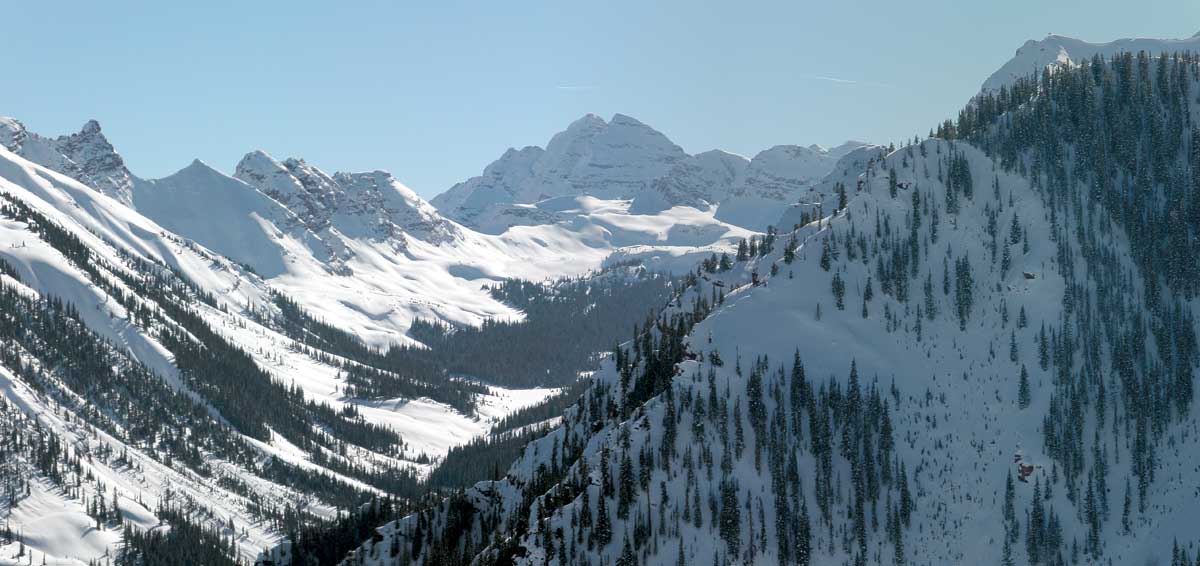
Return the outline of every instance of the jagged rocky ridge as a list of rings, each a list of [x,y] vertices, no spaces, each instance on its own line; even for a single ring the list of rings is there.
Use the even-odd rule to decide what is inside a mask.
[[[493,299],[482,287],[512,276],[532,280],[582,273],[601,267],[611,255],[615,262],[640,261],[657,270],[685,269],[700,254],[753,232],[715,219],[710,212],[686,208],[649,215],[630,215],[628,202],[595,200],[562,202],[539,209],[530,207],[532,225],[496,234],[482,234],[448,219],[385,171],[329,174],[300,158],[277,160],[259,150],[247,154],[230,177],[197,160],[172,176],[148,180],[133,176],[93,122],[79,135],[50,140],[30,133],[16,120],[5,119],[0,125],[0,138],[26,158],[88,184],[110,169],[104,178],[123,180],[119,191],[100,183],[101,190],[173,232],[251,268],[319,317],[358,334],[375,347],[414,343],[407,331],[418,318],[475,326],[489,319],[519,320],[521,313]],[[117,169],[91,166],[85,172],[69,155],[93,155],[88,163],[115,163]],[[635,149],[617,147],[611,151],[610,160],[634,160]],[[567,144],[560,153],[585,152],[588,144]]]
[[[482,232],[499,233],[513,226],[565,221],[558,202],[586,197],[631,201],[630,214],[655,214],[677,206],[705,209],[718,205],[716,219],[759,232],[778,218],[777,207],[795,202],[814,184],[836,168],[838,160],[866,144],[850,141],[829,151],[818,146],[775,146],[750,159],[717,150],[690,156],[661,133],[630,117],[617,113],[610,122],[589,113],[552,138],[544,149],[535,146],[508,150],[479,176],[456,185],[431,201],[446,216]]]
[[[135,179],[126,167],[123,160],[103,134],[99,123],[94,120],[88,121],[78,133],[51,138],[44,137],[27,130],[23,124],[15,119],[0,117],[0,145],[21,156],[67,175],[99,190],[105,194],[126,204],[130,204]]]

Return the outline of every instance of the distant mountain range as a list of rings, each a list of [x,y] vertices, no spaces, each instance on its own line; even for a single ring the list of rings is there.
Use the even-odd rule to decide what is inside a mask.
[[[661,133],[631,117],[617,114],[608,122],[590,113],[553,137],[544,149],[535,146],[509,150],[485,169],[482,175],[458,184],[432,200],[447,217],[486,233],[500,233],[512,226],[552,222],[558,219],[552,206],[538,206],[541,202],[587,195],[598,199],[631,201],[630,214],[655,214],[679,206],[716,211],[715,219],[759,232],[778,220],[778,207],[795,202],[809,187],[834,170],[838,160],[869,145],[851,141],[829,151],[818,146],[775,146],[750,159],[717,150],[690,156]]]
[[[521,316],[479,290],[481,283],[511,276],[533,279],[581,273],[600,266],[609,256],[650,262],[654,268],[677,269],[696,256],[765,228],[779,219],[779,207],[795,202],[844,156],[868,152],[869,145],[847,144],[829,151],[818,147],[778,146],[751,160],[723,153],[724,173],[712,169],[713,153],[689,156],[660,133],[629,117],[617,115],[610,123],[589,114],[555,136],[545,149],[510,150],[478,176],[455,186],[429,204],[385,171],[330,174],[298,157],[278,160],[259,150],[246,154],[231,177],[198,161],[163,179],[143,179],[130,172],[96,121],[89,121],[78,134],[49,138],[29,131],[17,119],[0,118],[0,144],[19,156],[78,180],[183,237],[248,266],[325,319],[335,321],[377,345],[408,342],[405,331],[417,317],[475,325],[488,318]]]

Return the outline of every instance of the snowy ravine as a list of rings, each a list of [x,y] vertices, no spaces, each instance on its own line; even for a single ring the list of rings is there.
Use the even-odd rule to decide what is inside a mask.
[[[1112,346],[1126,343],[1141,356],[1132,379],[1150,384],[1157,364],[1167,361],[1154,339],[1111,317],[1113,304],[1150,317],[1155,329],[1170,315],[1192,324],[1195,303],[1158,299],[1185,312],[1149,315],[1144,284],[1123,231],[1092,207],[1080,216],[1047,207],[1045,190],[963,141],[928,140],[899,149],[857,177],[826,180],[825,216],[780,234],[761,252],[715,272],[700,270],[695,284],[653,328],[606,362],[592,386],[552,433],[530,444],[501,480],[481,483],[435,508],[387,525],[346,560],[346,564],[755,564],[998,564],[1081,559],[1117,564],[1168,563],[1176,540],[1193,555],[1197,428],[1195,412],[1171,410],[1151,442],[1109,362],[1124,359]],[[1139,496],[1137,471],[1150,445],[1155,477]],[[1080,344],[1102,319],[1116,335]],[[1103,257],[1098,263],[1084,257],[1077,234]],[[846,207],[839,210],[837,185],[845,188]],[[1047,439],[1056,439],[1063,451],[1051,455]],[[679,343],[676,360],[663,354]]]

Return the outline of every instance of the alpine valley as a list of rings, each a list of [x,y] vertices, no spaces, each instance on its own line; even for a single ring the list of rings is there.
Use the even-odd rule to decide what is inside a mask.
[[[131,172],[96,120],[58,138],[32,132],[17,118],[0,118],[0,549],[2,564],[656,565],[661,564],[1197,564],[1200,426],[1193,406],[1200,262],[1200,39],[1087,42],[1052,35],[1023,45],[953,117],[900,144],[781,145],[748,158],[718,149],[690,155],[663,134],[632,117],[584,115],[541,146],[508,149],[482,171],[427,202],[387,171],[329,172],[303,159],[251,151],[226,173],[197,160],[170,176],[151,180]]]

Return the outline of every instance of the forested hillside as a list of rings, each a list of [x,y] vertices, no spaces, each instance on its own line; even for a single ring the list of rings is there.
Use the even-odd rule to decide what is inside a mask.
[[[1196,162],[1197,60],[1189,55],[1161,58],[1132,54],[1057,69],[975,99],[958,119],[876,161],[859,176],[831,180],[822,212],[727,261],[707,261],[682,299],[618,348],[558,427],[529,444],[500,480],[483,482],[429,509],[382,527],[348,562],[378,564],[558,564],[767,563],[940,564],[1191,563],[1198,539],[1189,530],[1195,481],[1196,420],[1192,405],[1196,359],[1194,274]]]

